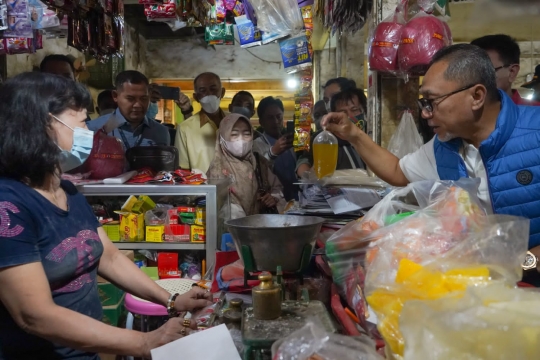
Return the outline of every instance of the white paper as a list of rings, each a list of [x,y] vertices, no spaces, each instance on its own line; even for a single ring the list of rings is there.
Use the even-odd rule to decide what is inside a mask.
[[[224,324],[185,337],[158,348],[151,350],[152,360],[198,359],[213,360],[241,360],[232,338],[227,328]]]
[[[325,197],[335,214],[341,214],[368,208],[372,207],[380,201],[380,197],[376,191],[369,189],[354,187],[334,187],[332,188],[324,188],[324,193]]]

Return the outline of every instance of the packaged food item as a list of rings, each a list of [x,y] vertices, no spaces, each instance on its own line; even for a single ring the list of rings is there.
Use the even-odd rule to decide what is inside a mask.
[[[205,243],[206,241],[206,228],[203,226],[196,225],[192,225],[191,228],[191,242],[201,243]]]
[[[212,326],[211,321],[216,311],[217,304],[215,303],[206,307],[194,314],[193,313],[192,319],[195,320],[196,324],[197,324],[198,330],[203,330],[208,328]]]
[[[235,18],[236,23],[239,37],[240,44],[242,48],[247,48],[260,45],[262,44],[262,36],[260,30],[256,29],[253,23],[244,15]]]
[[[309,44],[305,33],[289,38],[288,38],[279,42],[281,52],[285,70],[290,74],[303,70],[312,66],[312,60],[309,48]]]
[[[29,53],[31,48],[31,44],[32,39],[27,38],[9,37],[5,37],[4,41],[6,53],[11,55]]]
[[[234,32],[231,24],[221,23],[223,24],[217,24],[206,26],[205,31],[205,41],[210,45],[234,45]]]
[[[112,221],[102,225],[102,226],[110,240],[113,241],[120,241],[120,222],[118,221]]]
[[[170,210],[166,207],[157,207],[157,208],[150,210],[145,213],[145,224],[146,226],[157,225],[165,225],[167,222],[168,210]]]
[[[190,225],[182,224],[174,224],[170,225],[166,225],[165,229],[164,242],[190,242],[191,238],[191,230]]]
[[[21,14],[17,13],[10,13],[8,9],[8,14],[7,18],[8,22],[8,27],[3,33],[4,38],[33,38],[32,23],[28,14],[28,13]],[[26,42],[23,44],[29,49],[28,43]],[[21,49],[14,48],[13,51],[17,51]],[[18,45],[22,45],[20,42]]]
[[[178,253],[169,253],[159,252],[157,260],[158,266],[158,274],[160,279],[164,279],[179,278],[181,277],[181,272],[178,267],[179,262]]]
[[[135,242],[144,241],[144,215],[127,212],[115,212],[120,215],[120,241],[129,242]]]
[[[168,3],[161,5],[144,5],[144,9],[145,15],[149,21],[155,21],[159,19],[176,19],[176,7],[174,3]]]
[[[196,215],[195,224],[198,225],[204,226],[206,223],[206,207],[198,206],[196,210]]]
[[[245,14],[245,8],[243,2],[239,0],[237,0],[235,5],[232,11],[235,17],[237,17],[241,16]]]
[[[164,242],[165,226],[163,225],[147,225],[146,228],[146,234],[145,241],[148,242]]]

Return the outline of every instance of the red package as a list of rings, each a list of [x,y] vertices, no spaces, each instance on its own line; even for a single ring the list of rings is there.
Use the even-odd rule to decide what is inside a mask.
[[[192,171],[190,170],[178,169],[174,171],[174,174],[181,177],[184,177],[192,175]]]
[[[181,278],[181,272],[178,268],[178,253],[164,253],[160,252],[157,259],[158,271],[158,275],[160,279],[166,279]]]
[[[149,20],[160,19],[176,19],[176,5],[173,3],[169,4],[157,5],[145,5],[145,15]]]
[[[348,304],[355,312],[359,321],[359,325],[367,331],[367,317],[369,316],[367,303],[364,295],[365,277],[365,272],[361,265],[357,265],[356,268],[351,269],[347,275],[345,282],[346,299]]]
[[[422,75],[424,74],[431,60],[437,51],[451,44],[451,35],[448,27],[444,22],[437,18],[422,11],[419,13],[404,26],[401,33],[401,39],[398,54],[400,70],[406,72]]]
[[[14,54],[19,54],[30,53],[31,47],[28,40],[32,40],[31,39],[19,37],[9,37],[4,39],[5,43],[5,47],[7,54],[13,55]]]
[[[128,181],[126,182],[129,184],[136,184],[145,183],[154,179],[155,174],[152,170],[148,168],[144,168],[144,169],[139,170],[137,174]]]
[[[369,48],[369,66],[371,70],[377,71],[394,73],[399,70],[398,61],[398,50],[400,42],[402,30],[405,24],[404,13],[403,6],[399,5],[396,9],[395,13],[377,25],[372,37]]]
[[[84,172],[91,172],[90,178],[99,180],[117,176],[123,174],[126,163],[123,146],[120,140],[115,137],[109,136],[102,130],[95,132],[92,151],[88,159],[84,165],[87,171]]]

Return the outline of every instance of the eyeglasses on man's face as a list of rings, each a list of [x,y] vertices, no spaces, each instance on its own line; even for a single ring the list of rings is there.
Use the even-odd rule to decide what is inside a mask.
[[[418,100],[418,104],[421,111],[427,111],[428,113],[432,113],[434,108],[434,105],[437,105],[449,97],[458,93],[469,89],[475,86],[477,84],[472,84],[467,86],[451,92],[431,99],[426,98],[422,98]]]

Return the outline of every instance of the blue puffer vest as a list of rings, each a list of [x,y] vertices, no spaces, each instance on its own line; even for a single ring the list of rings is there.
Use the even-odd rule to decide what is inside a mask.
[[[495,129],[487,139],[481,143],[479,150],[485,166],[488,179],[488,186],[494,213],[512,215],[525,217],[530,219],[530,229],[529,248],[540,245],[540,107],[524,106],[516,106],[504,92],[500,91],[502,102],[501,110],[497,120]],[[459,153],[462,143],[462,139],[456,139],[444,143],[435,138],[434,149],[438,173],[441,180],[456,180],[462,177],[468,177],[465,164]]]

